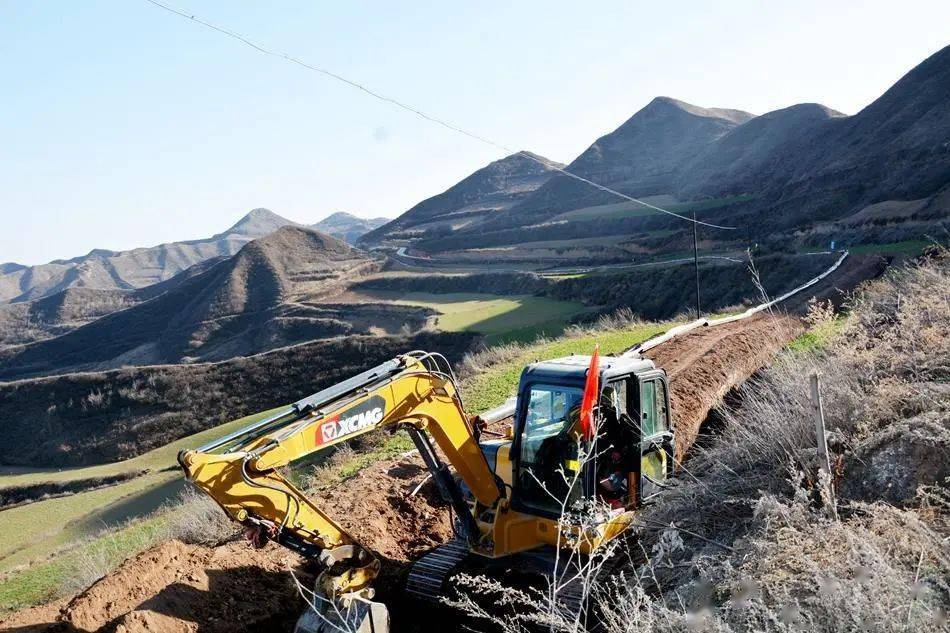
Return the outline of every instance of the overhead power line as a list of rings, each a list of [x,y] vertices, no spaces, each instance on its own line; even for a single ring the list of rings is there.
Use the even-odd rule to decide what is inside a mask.
[[[149,3],[176,15],[187,19],[238,41],[265,55],[278,57],[346,84],[379,100],[388,103],[450,130],[510,154],[516,154],[578,181],[582,182],[606,193],[697,225],[726,230],[735,230],[740,227],[725,226],[701,221],[652,204],[605,186],[573,173],[547,160],[524,151],[517,151],[493,140],[469,131],[459,126],[427,113],[399,100],[386,96],[355,81],[324,68],[303,61],[286,53],[271,50],[251,40],[240,34],[202,19],[193,14],[175,8],[157,0],[145,0]]]

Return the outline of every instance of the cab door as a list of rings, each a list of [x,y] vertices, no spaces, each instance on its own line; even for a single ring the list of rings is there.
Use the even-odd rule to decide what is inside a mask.
[[[665,375],[661,373],[641,377],[639,381],[640,447],[640,466],[638,492],[640,502],[647,501],[661,491],[673,468],[673,434],[671,425],[668,387]]]

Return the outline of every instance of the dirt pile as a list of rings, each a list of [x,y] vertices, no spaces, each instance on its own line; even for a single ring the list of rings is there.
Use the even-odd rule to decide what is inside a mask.
[[[134,557],[70,601],[21,612],[0,625],[0,630],[45,632],[112,631],[116,633],[143,633],[147,631],[202,633],[271,630],[288,631],[305,606],[288,571],[293,570],[304,583],[311,585],[314,570],[299,556],[273,543],[258,551],[243,542],[231,542],[215,548],[166,541]],[[418,457],[379,462],[329,489],[314,495],[314,500],[358,540],[374,550],[383,562],[383,584],[387,586],[404,571],[405,563],[450,538],[452,533],[448,510]]]
[[[189,545],[176,541],[166,541],[128,560],[117,569],[69,602],[61,612],[62,630],[91,631],[105,630],[126,633],[150,631],[254,631],[271,627],[286,630],[299,614],[302,604],[298,598],[288,570],[293,570],[305,579],[310,577],[302,567],[302,560],[297,555],[275,546],[256,551],[243,543],[230,543],[217,548]]]
[[[356,476],[314,497],[320,507],[332,508],[331,516],[359,542],[369,547],[383,559],[396,565],[415,559],[422,553],[451,538],[452,532],[448,510],[419,456],[405,459],[378,463],[364,469]]]
[[[776,352],[805,329],[797,318],[785,316],[767,316],[694,331],[663,344],[645,354],[666,370],[670,380],[670,395],[672,414],[676,429],[676,459],[681,461],[698,436],[702,425],[713,408],[719,405],[730,390],[743,382],[768,362]]]

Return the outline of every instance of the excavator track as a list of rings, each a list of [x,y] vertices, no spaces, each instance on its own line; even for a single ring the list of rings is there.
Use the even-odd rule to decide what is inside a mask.
[[[469,545],[462,539],[454,539],[430,551],[412,565],[406,584],[406,591],[409,595],[429,601],[436,602],[440,601],[444,594],[443,590],[446,581],[452,573],[468,555],[470,551]]]

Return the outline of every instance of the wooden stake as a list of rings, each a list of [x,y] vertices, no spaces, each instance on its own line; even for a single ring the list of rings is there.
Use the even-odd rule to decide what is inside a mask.
[[[829,485],[829,492],[833,512],[837,517],[836,504],[834,496],[834,491],[830,484],[832,471],[831,472],[830,459],[825,431],[825,425],[823,407],[821,396],[820,379],[819,374],[816,372],[810,376],[811,398],[811,403],[815,427],[818,455],[820,462],[820,469],[825,471]]]

